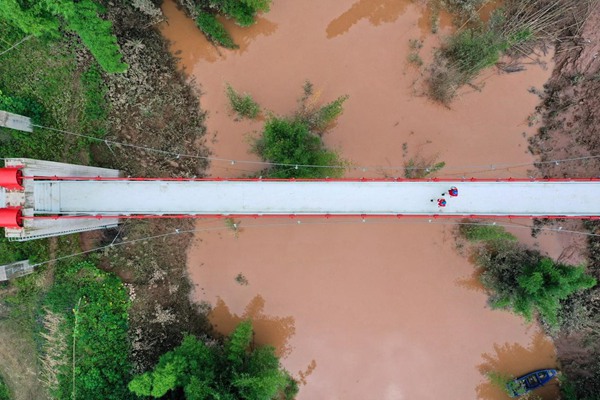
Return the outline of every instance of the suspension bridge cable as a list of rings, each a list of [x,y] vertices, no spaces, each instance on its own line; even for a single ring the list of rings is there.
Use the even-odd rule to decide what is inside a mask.
[[[29,35],[17,42],[7,49],[1,52],[0,55],[1,56],[15,48],[24,42],[32,38],[34,36],[30,35]]]
[[[278,163],[274,162],[255,160],[238,160],[229,158],[197,155],[158,149],[152,147],[115,141],[69,131],[36,124],[31,124],[36,127],[74,136],[102,142],[108,145],[111,144],[171,156],[176,159],[187,158],[197,159],[209,161],[226,162],[232,165],[241,164],[287,167],[296,169],[303,168],[349,169],[367,171],[396,171],[415,170],[430,171],[431,167],[382,166],[335,165],[331,166],[308,164]],[[471,172],[486,172],[492,170],[499,170],[544,164],[554,164],[558,165],[564,162],[582,161],[594,159],[599,159],[600,155],[587,156],[541,161],[536,161],[528,163],[493,163],[480,165],[445,166],[443,170],[469,170],[474,169],[479,170]],[[449,174],[455,175],[460,174],[457,172]]]
[[[506,228],[531,229],[531,227],[523,224],[496,222],[484,223],[486,224],[471,222],[449,222],[437,220],[404,221],[396,220],[391,221],[373,220],[364,219],[360,221],[315,221],[303,222],[299,220],[293,222],[289,222],[258,224],[245,225],[244,229],[257,228],[265,228],[283,226],[310,225],[324,225],[353,224],[362,225],[367,224],[371,225],[392,224],[418,224],[441,225],[466,225],[475,226],[479,225],[496,226],[500,226]],[[114,241],[110,244],[40,262],[33,265],[32,267],[38,267],[50,263],[87,254],[106,249],[150,240],[163,238],[174,235],[215,231],[230,230],[231,228],[227,226],[222,226],[218,227],[207,227],[184,230],[177,229],[165,233],[114,243]],[[562,228],[540,227],[540,231],[575,234],[591,237],[600,237],[600,234],[587,232],[563,229]],[[206,223],[220,221],[220,219],[215,219],[206,221]]]

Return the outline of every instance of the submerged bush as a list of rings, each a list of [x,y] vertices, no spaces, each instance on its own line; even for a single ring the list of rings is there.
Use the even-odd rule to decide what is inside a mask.
[[[350,97],[346,95],[341,96],[331,102],[321,106],[318,101],[318,97],[314,92],[314,86],[310,81],[306,81],[303,86],[303,94],[299,101],[299,107],[295,114],[294,118],[307,124],[310,131],[321,135],[327,131],[333,124],[338,117],[343,113],[343,104]]]
[[[341,165],[341,160],[335,152],[325,149],[320,137],[310,132],[308,125],[301,121],[282,118],[273,118],[266,122],[262,137],[254,143],[254,150],[266,161],[276,164],[287,164],[285,165],[274,165],[267,171],[268,177],[279,178],[314,178],[337,177],[343,173],[343,168],[327,167]]]
[[[507,233],[500,227],[469,227],[463,226],[459,230],[462,235],[468,239],[484,242],[477,249],[476,263],[483,269],[480,280],[490,292],[490,303],[493,308],[509,309],[530,321],[536,313],[551,328],[557,328],[561,322],[561,313],[563,302],[576,293],[596,285],[596,280],[585,273],[585,266],[570,266],[556,262],[537,251],[528,249],[514,241],[513,237]]]
[[[223,25],[219,22],[214,14],[199,11],[196,20],[196,24],[209,39],[224,47],[232,49],[237,48],[237,46]]]
[[[494,32],[490,31],[483,32],[475,29],[466,29],[452,36],[448,42],[442,49],[442,54],[449,60],[451,65],[467,77],[472,77],[484,68],[491,66],[498,62],[500,51],[506,48],[506,40]]]
[[[339,177],[343,175],[345,168],[345,164],[336,152],[326,149],[321,137],[333,124],[335,120],[343,111],[343,104],[349,96],[342,96],[323,106],[318,103],[318,99],[313,92],[313,86],[308,80],[303,87],[304,94],[299,100],[299,107],[291,117],[279,117],[271,116],[265,125],[263,132],[260,138],[254,140],[253,151],[265,161],[274,164],[262,172],[261,175],[276,178],[316,178]]]
[[[226,84],[226,94],[230,102],[230,105],[235,112],[241,117],[244,117],[252,119],[256,118],[260,112],[260,106],[253,99],[250,95],[246,93],[242,94],[237,93],[231,86],[232,85]]]
[[[255,21],[255,18],[258,12],[265,12],[269,11],[271,0],[210,0],[210,3],[217,8],[224,14],[235,19],[238,25],[245,27],[252,25]]]

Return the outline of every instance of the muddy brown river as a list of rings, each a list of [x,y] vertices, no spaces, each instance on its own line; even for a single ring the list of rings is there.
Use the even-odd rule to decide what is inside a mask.
[[[508,397],[484,378],[488,370],[517,375],[536,369],[556,366],[553,344],[536,327],[507,312],[490,310],[467,257],[456,250],[453,222],[443,223],[424,220],[389,220],[343,221],[273,219],[242,221],[237,233],[224,227],[224,221],[199,221],[195,242],[189,253],[188,268],[196,288],[195,299],[213,304],[212,319],[220,332],[228,333],[242,318],[253,318],[258,343],[275,345],[284,365],[301,383],[298,399],[384,399],[504,399]],[[275,1],[271,11],[246,30],[225,22],[240,48],[232,51],[212,46],[170,0],[162,6],[168,21],[160,25],[164,36],[172,41],[172,51],[181,58],[180,65],[202,90],[201,105],[207,112],[208,142],[214,156],[226,160],[212,162],[210,176],[237,177],[259,170],[259,165],[243,162],[259,160],[249,152],[249,138],[262,129],[264,121],[236,121],[229,110],[224,88],[228,82],[238,91],[251,93],[262,107],[277,114],[292,114],[305,80],[311,80],[323,103],[345,94],[350,96],[336,126],[323,138],[328,146],[335,149],[353,166],[345,176],[358,177],[403,176],[400,167],[411,158],[418,157],[447,162],[438,177],[527,177],[534,158],[527,152],[527,137],[533,134],[530,117],[540,99],[528,89],[541,88],[551,72],[550,56],[540,58],[547,67],[531,62],[521,73],[499,74],[494,70],[485,71],[471,87],[463,88],[450,109],[431,102],[423,93],[423,72],[408,62],[409,38],[424,41],[419,54],[426,62],[451,24],[443,17],[439,34],[431,35],[427,10],[407,0],[306,0],[302,1]],[[560,252],[559,237],[545,235],[541,246],[553,255]],[[557,397],[555,383],[538,393],[548,400]],[[513,228],[526,236],[527,228]]]

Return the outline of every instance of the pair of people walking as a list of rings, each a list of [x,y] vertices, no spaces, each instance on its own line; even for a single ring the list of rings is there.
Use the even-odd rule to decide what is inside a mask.
[[[447,194],[451,197],[457,197],[458,195],[458,191],[457,187],[453,186],[446,192],[444,192],[440,195],[444,197],[442,197],[437,199],[437,202],[438,207],[444,207],[448,204],[447,203],[445,196]],[[432,199],[429,201],[434,202],[436,199]]]

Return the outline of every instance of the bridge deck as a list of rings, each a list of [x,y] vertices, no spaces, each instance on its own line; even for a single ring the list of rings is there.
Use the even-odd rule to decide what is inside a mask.
[[[280,215],[292,214],[297,215],[320,214],[343,215],[355,214],[376,215],[445,215],[550,216],[600,216],[600,183],[588,181],[550,182],[541,181],[513,182],[458,182],[330,181],[203,181],[199,182],[185,181],[34,181],[34,214],[118,215],[151,214],[237,215],[241,214]],[[429,200],[440,198],[452,186],[458,186],[459,196],[451,199],[446,193],[447,206],[442,208]]]

